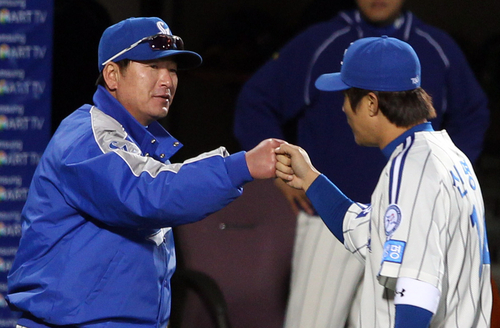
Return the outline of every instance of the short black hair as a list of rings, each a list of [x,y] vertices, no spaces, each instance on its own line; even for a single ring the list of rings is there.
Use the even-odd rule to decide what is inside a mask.
[[[431,119],[436,117],[436,112],[433,106],[431,96],[425,92],[426,91],[420,87],[411,90],[394,92],[382,91],[377,91],[354,88],[347,89],[342,93],[347,97],[354,113],[362,98],[371,92],[377,96],[379,108],[389,121],[399,127],[410,127],[425,120]]]
[[[120,71],[121,71],[127,68],[130,63],[131,60],[129,59],[124,59],[117,62],[116,63],[119,67]],[[100,85],[104,87],[106,87],[106,84],[103,76],[102,71],[100,72],[95,84],[96,86]]]

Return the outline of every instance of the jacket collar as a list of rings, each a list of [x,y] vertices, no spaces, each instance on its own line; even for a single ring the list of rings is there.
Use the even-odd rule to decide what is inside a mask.
[[[115,98],[102,86],[98,86],[93,98],[94,103],[97,108],[104,113],[112,117],[121,124],[129,136],[140,148],[145,154],[164,162],[178,151],[183,145],[172,136],[156,121],[146,127],[140,124],[123,106],[119,101]]]

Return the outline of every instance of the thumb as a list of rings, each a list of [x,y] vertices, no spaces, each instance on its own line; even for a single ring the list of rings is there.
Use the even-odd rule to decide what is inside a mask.
[[[286,141],[280,139],[273,138],[269,139],[270,142],[272,147],[276,148],[277,147],[278,147],[283,144],[286,144]]]

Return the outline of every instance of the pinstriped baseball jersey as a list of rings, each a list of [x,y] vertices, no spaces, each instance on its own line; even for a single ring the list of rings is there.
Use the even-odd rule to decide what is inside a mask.
[[[354,203],[347,213],[344,222],[345,245],[354,254],[366,261],[360,322],[362,328],[393,327],[395,314],[394,295],[397,278],[402,277],[416,279],[435,286],[441,293],[439,305],[431,323],[431,327],[456,328],[489,327],[492,302],[490,279],[490,265],[484,218],[484,207],[479,183],[469,160],[453,143],[445,131],[412,134],[395,149],[382,173],[371,200],[373,205],[366,210]],[[403,297],[405,290],[398,291]]]

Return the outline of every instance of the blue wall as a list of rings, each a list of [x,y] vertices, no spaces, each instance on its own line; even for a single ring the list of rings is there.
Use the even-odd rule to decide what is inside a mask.
[[[52,55],[53,1],[7,0],[0,0],[0,327],[15,327],[16,315],[9,310],[5,300],[7,289],[7,275],[15,255],[21,233],[20,219],[22,207],[25,201],[33,173],[48,142],[50,134]]]

